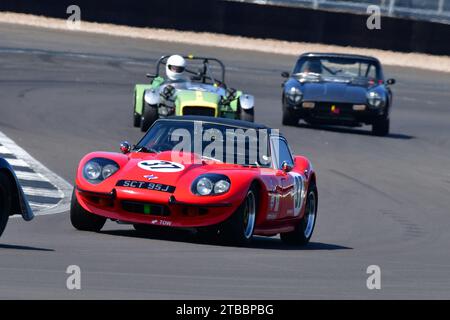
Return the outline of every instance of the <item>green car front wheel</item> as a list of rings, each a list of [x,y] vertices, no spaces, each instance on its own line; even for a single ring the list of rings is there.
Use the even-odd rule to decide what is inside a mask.
[[[245,121],[254,122],[254,108],[247,110],[241,108],[240,117],[240,119]]]
[[[133,112],[133,126],[136,127],[140,127],[141,123],[141,115],[137,114],[139,113]]]
[[[142,113],[140,126],[142,132],[146,132],[151,126],[158,118],[158,108],[157,106],[149,105],[145,102],[143,109],[143,113]]]

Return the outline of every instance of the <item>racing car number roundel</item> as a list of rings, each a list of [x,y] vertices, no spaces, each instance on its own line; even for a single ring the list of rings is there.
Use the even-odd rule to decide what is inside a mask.
[[[178,172],[184,170],[184,166],[181,164],[169,161],[163,160],[146,160],[138,163],[138,166],[142,169],[149,171],[158,172],[163,172],[167,173],[174,172]]]

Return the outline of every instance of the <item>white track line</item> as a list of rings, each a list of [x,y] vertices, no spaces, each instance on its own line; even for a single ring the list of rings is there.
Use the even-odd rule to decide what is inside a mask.
[[[10,165],[14,166],[31,167],[28,164],[28,163],[21,159],[5,159]]]
[[[9,149],[3,146],[0,146],[0,153],[3,154],[9,154],[11,153]]]
[[[42,175],[43,174],[32,172],[34,173],[29,172],[19,171],[20,170],[15,170],[15,173],[18,178],[22,180],[42,181],[49,182],[50,182],[47,178]]]
[[[47,168],[14,142],[1,132],[0,133],[0,143],[2,146],[2,150],[9,151],[4,153],[15,155],[18,159],[6,159],[12,166],[30,167],[35,173],[30,173],[18,171],[16,172],[17,176],[24,180],[43,181],[47,181],[54,185],[59,190],[54,190],[38,188],[24,187],[25,194],[40,196],[49,196],[51,191],[52,197],[61,198],[61,201],[55,205],[29,202],[36,216],[60,213],[68,211],[70,204],[70,199],[72,191],[72,185]]]
[[[28,187],[22,187],[23,190],[26,195],[37,196],[39,196],[51,198],[62,198],[65,196],[64,195],[61,191],[57,190],[53,190],[40,188]]]
[[[38,212],[40,211],[49,209],[49,206],[46,204],[37,203],[30,201],[29,202],[31,209],[32,207],[33,212],[37,211]],[[16,217],[21,217],[19,216],[13,216]],[[34,214],[37,215],[41,215],[39,214]]]

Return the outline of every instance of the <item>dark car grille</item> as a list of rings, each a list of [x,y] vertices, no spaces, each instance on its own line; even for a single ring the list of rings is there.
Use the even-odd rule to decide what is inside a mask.
[[[149,203],[129,201],[122,201],[122,206],[123,210],[128,211],[134,213],[150,215],[159,216],[168,216],[170,215],[170,211],[166,206],[153,204]]]
[[[183,115],[192,115],[209,116],[214,117],[215,115],[215,109],[210,107],[199,107],[187,106],[183,108]]]

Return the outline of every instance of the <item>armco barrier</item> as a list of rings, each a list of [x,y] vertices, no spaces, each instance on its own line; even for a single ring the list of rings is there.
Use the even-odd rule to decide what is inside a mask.
[[[380,30],[367,30],[366,25],[367,16],[355,14],[299,8],[263,5],[221,0],[70,0],[0,0],[0,10],[33,14],[61,18],[68,17],[66,10],[69,5],[76,4],[81,8],[82,20],[142,27],[168,28],[172,29],[211,32],[253,37],[351,46],[374,48],[408,52],[418,52],[445,55],[450,55],[450,25],[428,22],[386,17],[382,17]]]

